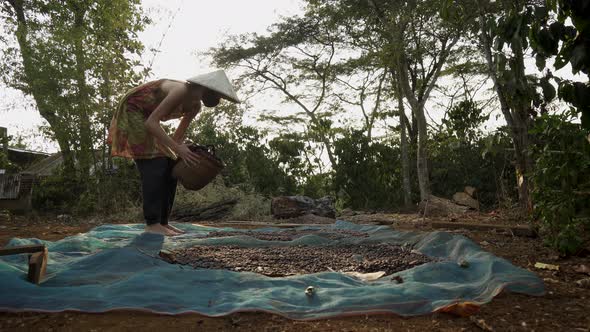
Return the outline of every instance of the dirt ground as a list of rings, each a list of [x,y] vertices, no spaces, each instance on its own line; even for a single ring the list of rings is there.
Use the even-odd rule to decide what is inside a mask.
[[[516,265],[536,272],[546,282],[547,294],[541,298],[508,293],[501,294],[491,302],[485,305],[474,315],[466,318],[437,313],[425,316],[405,318],[394,315],[357,316],[313,321],[293,321],[274,315],[262,313],[242,313],[216,318],[193,314],[170,316],[124,311],[94,314],[72,312],[52,313],[0,313],[0,331],[126,331],[130,330],[153,331],[179,330],[184,331],[390,331],[590,331],[590,289],[577,285],[576,281],[590,276],[574,270],[581,265],[590,266],[590,257],[587,252],[577,257],[561,258],[553,251],[545,247],[540,239],[515,236],[509,232],[456,230],[449,230],[467,236],[495,255],[508,259]],[[0,245],[4,246],[12,237],[34,237],[47,240],[55,240],[86,231],[103,223],[113,223],[118,221],[93,219],[87,220],[69,220],[65,218],[14,217],[9,220],[0,220]],[[436,219],[423,218],[410,214],[401,215],[385,214],[355,215],[342,218],[355,222],[364,223],[387,224],[397,229],[408,230],[431,231],[430,223],[434,221],[450,221],[474,223],[518,224],[520,219],[496,213],[486,214],[472,213],[461,217]],[[539,270],[533,267],[536,262],[560,265],[560,271]]]

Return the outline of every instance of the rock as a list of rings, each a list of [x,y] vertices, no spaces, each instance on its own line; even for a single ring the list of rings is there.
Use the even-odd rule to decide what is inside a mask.
[[[470,186],[466,186],[464,189],[464,192],[468,194],[470,197],[475,198],[476,192],[477,194],[477,189],[474,187]]]
[[[588,265],[579,265],[575,267],[574,266],[574,271],[578,273],[580,273],[590,275],[590,267],[586,266]]]
[[[395,281],[396,281],[397,284],[402,284],[404,282],[402,277],[398,275],[399,276],[395,276],[390,280]]]
[[[584,278],[586,279],[581,279],[576,281],[575,283],[580,287],[583,288],[590,289],[590,278]]]
[[[430,195],[428,200],[423,200],[419,205],[419,211],[421,215],[426,216],[447,216],[455,214],[462,214],[468,211],[468,207],[462,206],[454,203],[450,200],[431,195]]]
[[[10,211],[6,210],[0,210],[0,221],[10,221],[11,217]]]
[[[57,216],[57,220],[61,222],[71,222],[73,219],[71,215],[66,214],[62,214]]]
[[[335,218],[336,214],[334,206],[334,198],[327,196],[319,199],[315,199],[305,196],[280,196],[272,199],[271,204],[271,212],[274,217],[279,219],[286,218],[292,218],[301,216],[307,214],[311,214],[323,217],[331,218]]]
[[[458,204],[460,205],[467,206],[476,210],[479,210],[479,202],[466,193],[462,192],[458,192],[453,195],[453,201]]]

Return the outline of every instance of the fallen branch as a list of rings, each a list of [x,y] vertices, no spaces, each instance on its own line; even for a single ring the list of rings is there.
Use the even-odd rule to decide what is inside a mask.
[[[490,224],[468,223],[444,222],[432,222],[431,224],[432,228],[437,229],[462,229],[471,230],[490,231],[499,230],[509,232],[517,236],[528,237],[536,237],[536,233],[531,227],[527,226],[518,226],[500,225]]]

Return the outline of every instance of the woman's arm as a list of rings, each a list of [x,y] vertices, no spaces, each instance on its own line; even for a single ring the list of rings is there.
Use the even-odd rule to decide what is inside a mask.
[[[175,84],[170,90],[164,99],[150,115],[144,123],[149,134],[153,135],[160,143],[170,148],[179,155],[178,156],[190,165],[198,164],[198,157],[186,145],[178,143],[174,139],[167,135],[160,125],[160,121],[171,113],[175,108],[179,106],[188,93],[188,87],[183,84]]]
[[[198,113],[199,110],[195,110],[184,114],[173,136],[173,140],[178,143],[182,143],[183,140],[185,136],[186,131],[192,121]]]

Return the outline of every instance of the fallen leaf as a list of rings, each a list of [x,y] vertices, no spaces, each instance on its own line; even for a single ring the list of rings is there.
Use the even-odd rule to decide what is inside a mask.
[[[558,265],[549,264],[538,262],[536,262],[534,266],[534,267],[539,269],[550,270],[559,271],[559,269],[560,269]]]
[[[463,302],[461,303],[455,303],[437,310],[439,312],[447,313],[462,317],[468,317],[476,313],[481,307],[477,304],[469,302]]]

